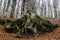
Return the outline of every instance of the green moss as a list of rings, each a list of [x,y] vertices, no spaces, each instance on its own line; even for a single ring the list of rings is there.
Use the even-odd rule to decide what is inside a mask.
[[[11,22],[10,26],[11,28],[16,28],[16,30],[18,30],[18,34],[20,34],[20,36],[26,35],[26,34],[33,35],[36,34],[37,35],[38,34],[49,32],[53,31],[54,29],[57,28],[57,25],[54,24],[54,25],[51,25],[50,21],[40,17],[40,16],[37,15],[34,18],[31,18],[25,15],[24,16]],[[36,30],[37,32],[35,32]],[[36,33],[38,33],[36,34]]]

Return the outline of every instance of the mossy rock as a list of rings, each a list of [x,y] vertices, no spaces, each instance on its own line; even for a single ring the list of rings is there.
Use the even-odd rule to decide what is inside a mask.
[[[58,26],[59,25],[55,24],[52,25],[50,21],[37,15],[36,14],[34,18],[27,17],[29,16],[24,15],[24,16],[11,22],[9,26],[10,27],[12,28],[7,28],[8,23],[6,26],[5,31],[8,32],[13,32],[17,31],[20,37],[21,36],[28,35],[31,36],[29,35],[36,36],[38,34],[42,34],[49,33],[55,30]],[[15,30],[15,28],[16,28],[16,29]]]
[[[17,33],[19,31],[15,28],[4,28],[5,32],[10,33]]]

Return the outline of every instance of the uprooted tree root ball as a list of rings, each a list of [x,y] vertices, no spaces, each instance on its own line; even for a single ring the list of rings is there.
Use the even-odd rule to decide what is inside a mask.
[[[41,16],[35,15],[35,17],[33,18],[29,17],[25,15],[24,16],[18,19],[13,21],[9,24],[6,23],[4,28],[6,28],[4,29],[8,32],[10,32],[10,31],[8,31],[11,30],[12,33],[13,32],[17,32],[18,33],[17,37],[32,36],[38,36],[38,35],[47,33],[51,32],[56,28],[59,26],[55,23],[53,26],[50,21],[40,17]],[[14,29],[12,30],[11,29],[11,28]],[[6,30],[8,29],[9,29],[9,30]]]

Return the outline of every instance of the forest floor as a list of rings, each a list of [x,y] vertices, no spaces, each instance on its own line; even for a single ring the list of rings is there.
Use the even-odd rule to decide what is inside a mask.
[[[3,25],[0,25],[0,40],[60,40],[60,27],[56,28],[53,32],[43,35],[39,37],[29,38],[15,38],[13,37],[17,35],[13,33],[6,33],[4,30]],[[57,22],[60,22],[60,19],[58,19]],[[55,20],[51,20],[52,24],[54,21]]]

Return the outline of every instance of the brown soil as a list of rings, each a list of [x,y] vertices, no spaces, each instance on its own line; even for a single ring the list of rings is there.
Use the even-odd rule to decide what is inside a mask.
[[[60,40],[60,27],[59,27],[52,32],[39,37],[29,38],[30,39],[24,38],[15,38],[13,37],[17,35],[13,33],[6,33],[4,30],[3,25],[0,25],[0,40]],[[55,20],[51,20],[53,24],[53,22]],[[58,23],[60,20],[57,20]]]

